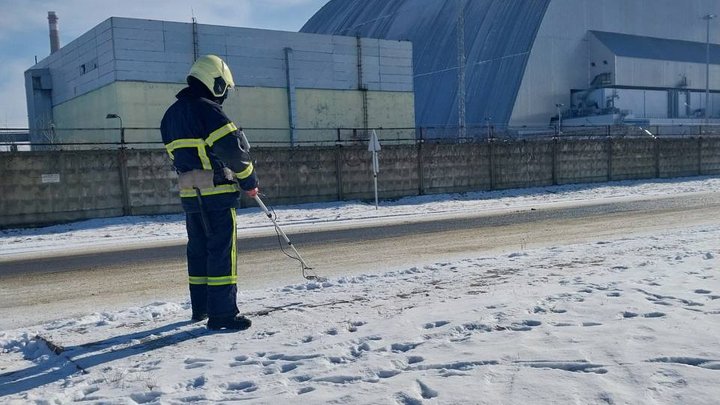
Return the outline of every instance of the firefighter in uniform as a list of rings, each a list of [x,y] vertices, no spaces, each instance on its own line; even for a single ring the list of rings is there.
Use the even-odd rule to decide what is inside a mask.
[[[222,59],[214,55],[207,55],[199,58],[192,66],[187,78],[188,86],[177,94],[175,103],[168,108],[161,122],[162,138],[177,173],[182,205],[186,215],[186,227],[188,236],[187,253],[192,320],[197,321],[208,319],[207,328],[213,330],[227,329],[234,330],[248,329],[251,320],[239,315],[236,299],[237,289],[236,254],[236,210],[239,206],[240,189],[252,197],[256,196],[258,182],[250,158],[241,145],[238,128],[224,113],[221,106],[234,82],[230,69]]]

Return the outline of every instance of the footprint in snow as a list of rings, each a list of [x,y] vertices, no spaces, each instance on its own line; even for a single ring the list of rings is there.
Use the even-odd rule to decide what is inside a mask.
[[[198,358],[188,358],[183,362],[186,364],[185,368],[188,369],[203,367],[208,363],[210,363],[214,361],[212,359]]]
[[[430,329],[434,328],[441,327],[450,323],[449,321],[443,321],[445,320],[441,321],[437,321],[424,324],[423,327],[425,329]]]
[[[203,387],[205,385],[207,381],[207,377],[203,375],[201,375],[191,380],[186,384],[186,388],[189,390],[191,389],[195,389]]]
[[[438,391],[435,390],[431,388],[420,380],[416,381],[420,390],[421,397],[424,399],[431,399],[439,396]]]
[[[656,318],[665,317],[666,315],[665,313],[659,312],[651,312],[649,313],[643,314],[643,317],[646,318]]]
[[[362,356],[363,352],[370,352],[371,350],[370,345],[366,342],[364,342],[355,347],[351,348],[350,353],[354,358],[358,358],[358,357]]]
[[[394,352],[406,352],[411,350],[422,344],[423,343],[413,343],[407,342],[409,343],[393,343],[391,346],[391,351]]]
[[[231,391],[235,391],[250,392],[256,391],[258,388],[257,386],[254,382],[250,381],[245,381],[241,382],[233,383],[228,383],[227,389]]]
[[[662,357],[646,360],[647,362],[660,363],[664,363],[679,364],[708,369],[715,370],[720,370],[720,360],[712,359],[701,358],[691,357]]]
[[[638,314],[633,312],[626,311],[622,313],[621,314],[622,317],[627,319],[630,318],[634,318],[638,316]]]
[[[313,381],[320,382],[327,382],[337,384],[346,384],[360,381],[363,378],[359,376],[340,375],[336,375],[338,376],[334,376],[322,377],[314,378]]]
[[[349,322],[348,328],[347,328],[349,332],[355,332],[359,329],[357,328],[366,324],[366,322],[362,321],[355,321],[353,322]]]
[[[399,370],[379,370],[376,374],[378,378],[382,379],[386,379],[391,378],[401,373],[401,371]]]
[[[576,361],[557,361],[553,360],[545,361],[542,360],[538,361],[517,361],[516,363],[522,366],[541,369],[553,369],[571,372],[593,373],[600,374],[606,374],[608,371],[602,365],[590,363],[584,360]]]
[[[395,402],[399,405],[420,405],[422,404],[422,400],[418,399],[415,398],[406,393],[402,392],[399,392],[394,395]]]
[[[268,359],[273,361],[278,360],[286,361],[291,362],[296,362],[304,360],[312,359],[317,358],[321,356],[320,354],[307,354],[291,355],[279,353],[273,354],[267,356]]]
[[[711,291],[703,289],[698,289],[694,290],[694,293],[699,294],[710,294],[711,292]]]
[[[534,327],[541,325],[541,322],[536,320],[525,320],[519,323],[513,323],[507,328],[514,331],[530,331]]]
[[[246,355],[240,355],[234,357],[234,361],[233,361],[228,365],[231,367],[238,367],[248,365],[255,365],[260,364],[260,361],[256,360],[250,360],[248,356]]]
[[[150,392],[136,393],[130,394],[130,399],[132,399],[135,403],[142,404],[148,403],[157,402],[162,394],[159,392],[152,391],[154,392]]]

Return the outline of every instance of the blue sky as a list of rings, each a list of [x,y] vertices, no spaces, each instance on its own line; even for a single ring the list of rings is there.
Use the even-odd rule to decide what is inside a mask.
[[[0,67],[0,128],[27,128],[27,115],[23,72],[40,60],[49,55],[48,11],[55,11],[59,18],[60,41],[63,46],[106,19],[113,16],[190,22],[193,14],[201,24],[236,26],[291,31],[298,31],[307,20],[329,0],[111,0],[0,0],[0,54],[4,57]]]

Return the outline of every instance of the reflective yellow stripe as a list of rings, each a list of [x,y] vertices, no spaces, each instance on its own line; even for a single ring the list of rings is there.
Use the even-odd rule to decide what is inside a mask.
[[[237,249],[236,245],[237,239],[236,211],[235,208],[231,208],[232,224],[232,228],[233,230],[232,235],[231,258],[231,274],[235,279],[235,283],[237,283],[237,259],[236,255],[237,253]]]
[[[172,159],[173,157],[173,151],[180,148],[197,148],[201,146],[205,146],[204,140],[199,139],[178,139],[167,144],[166,143],[166,148]]]
[[[189,284],[198,285],[203,285],[208,284],[208,278],[206,277],[198,277],[190,276],[189,279]]]
[[[173,152],[178,149],[183,148],[193,148],[197,149],[197,152],[202,165],[204,170],[212,170],[212,166],[206,152],[206,142],[200,139],[186,138],[184,139],[178,139],[167,144],[166,149],[172,160],[174,160]]]
[[[237,276],[233,275],[234,276],[214,277],[208,277],[207,280],[207,285],[210,286],[219,286],[236,284],[237,282]]]
[[[250,176],[253,172],[254,168],[252,163],[249,163],[247,167],[242,172],[238,173],[235,174],[238,179],[244,179]]]
[[[234,123],[231,122],[227,124],[214,131],[207,137],[205,141],[207,145],[212,147],[214,143],[218,141],[218,140],[232,132],[238,130]]]
[[[236,284],[237,282],[237,275],[230,275],[232,276],[210,277],[189,277],[189,284],[194,285],[201,285],[218,286]]]
[[[203,145],[202,147],[198,147],[198,154],[202,164],[204,170],[211,170],[213,169],[208,156],[207,155],[206,149]]]
[[[201,196],[205,196],[237,192],[238,188],[233,184],[227,184],[225,185],[220,185],[210,188],[200,189]],[[180,197],[196,197],[197,195],[195,189],[180,189]]]

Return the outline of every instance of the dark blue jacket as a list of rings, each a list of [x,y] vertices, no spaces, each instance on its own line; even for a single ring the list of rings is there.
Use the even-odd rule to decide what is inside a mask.
[[[177,93],[177,100],[166,112],[161,122],[161,132],[163,141],[178,174],[194,170],[212,170],[214,187],[201,189],[203,208],[207,210],[220,210],[239,206],[239,187],[244,190],[251,190],[257,186],[257,180],[253,166],[249,156],[241,147],[239,130],[223,111],[221,105],[193,87],[188,87]],[[181,190],[180,194],[183,207],[186,212],[200,212],[196,191],[192,189]],[[235,181],[226,178],[223,168],[229,168],[235,175]]]

